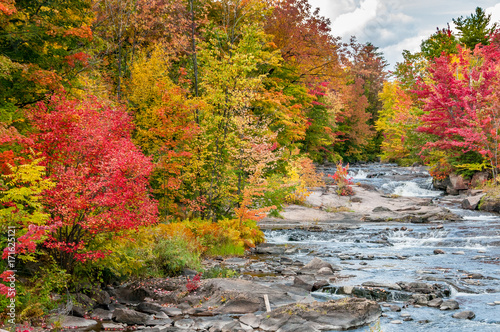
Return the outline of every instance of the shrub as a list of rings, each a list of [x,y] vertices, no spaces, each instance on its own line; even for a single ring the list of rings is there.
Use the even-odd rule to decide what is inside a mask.
[[[153,248],[153,256],[151,260],[148,264],[150,268],[155,269],[160,273],[166,276],[180,275],[184,268],[191,268],[197,270],[201,268],[200,258],[200,254],[192,249],[182,238],[175,237],[173,238],[160,240]]]
[[[354,191],[351,185],[353,184],[352,179],[348,174],[349,164],[347,164],[344,168],[340,161],[337,165],[337,169],[334,175],[327,175],[332,178],[334,182],[337,186],[337,190],[336,191],[339,196],[350,196],[354,195]]]

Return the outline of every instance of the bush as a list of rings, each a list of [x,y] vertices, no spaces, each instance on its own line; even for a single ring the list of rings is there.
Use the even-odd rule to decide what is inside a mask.
[[[220,266],[216,267],[213,267],[203,272],[203,278],[207,279],[214,278],[233,278],[238,276],[238,272],[234,270],[225,267],[221,267]]]
[[[181,238],[172,238],[170,239],[164,239],[159,241],[153,248],[153,257],[149,263],[149,267],[156,270],[165,276],[171,276],[178,275],[182,272],[184,268],[189,268],[197,270],[201,269],[200,254],[192,250],[188,244]]]

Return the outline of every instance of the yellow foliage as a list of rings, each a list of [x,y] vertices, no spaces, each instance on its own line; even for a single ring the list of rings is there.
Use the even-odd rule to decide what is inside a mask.
[[[291,161],[287,169],[288,177],[288,183],[291,183],[296,186],[295,191],[286,197],[286,201],[290,203],[303,204],[310,194],[308,187],[313,187],[324,186],[324,183],[322,179],[322,174],[318,174],[316,171],[312,161],[306,157]]]

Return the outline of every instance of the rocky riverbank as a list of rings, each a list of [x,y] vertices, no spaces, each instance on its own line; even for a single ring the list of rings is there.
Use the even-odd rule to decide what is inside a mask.
[[[449,262],[453,262],[455,257],[465,257],[463,251],[444,248],[419,251],[414,258],[402,252],[392,252],[393,241],[419,231],[414,237],[425,236],[426,232],[446,232],[447,225],[462,221],[462,217],[444,205],[455,206],[463,201],[474,197],[465,192],[460,196],[450,196],[437,202],[434,198],[405,197],[383,193],[365,184],[354,185],[355,195],[350,197],[339,197],[332,186],[313,189],[304,206],[290,205],[282,214],[284,218],[266,218],[259,224],[263,229],[284,231],[288,239],[307,244],[307,234],[319,234],[321,239],[341,238],[346,234],[361,232],[363,227],[374,225],[377,230],[369,230],[348,241],[358,242],[362,252],[351,252],[338,245],[333,252],[310,249],[303,245],[262,244],[243,257],[210,259],[204,262],[206,269],[229,269],[235,271],[235,278],[196,279],[194,271],[186,270],[183,277],[131,282],[104,289],[83,289],[72,295],[76,301],[60,308],[52,318],[54,325],[66,330],[129,330],[141,330],[147,332],[188,331],[273,331],[288,332],[325,331],[354,329],[371,324],[379,318],[390,319],[390,325],[413,323],[423,327],[431,321],[414,317],[410,308],[421,308],[432,311],[436,315],[447,312],[451,320],[474,319],[475,313],[452,297],[453,292],[478,294],[483,291],[473,287],[483,287],[485,292],[499,292],[495,277],[461,269],[457,277],[457,270],[437,266],[417,271],[409,276],[401,271],[388,277],[365,279],[359,277],[387,266],[394,268],[401,266],[402,271],[424,257],[448,257]],[[474,259],[489,264],[498,264],[498,259],[479,249]],[[493,308],[500,303],[492,301],[483,305]]]

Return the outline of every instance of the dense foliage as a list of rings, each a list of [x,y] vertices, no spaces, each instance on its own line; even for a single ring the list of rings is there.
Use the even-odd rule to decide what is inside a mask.
[[[404,52],[405,62],[398,64],[393,81],[387,81],[386,62],[376,46],[355,41],[343,42],[331,30],[329,22],[305,0],[53,0],[0,0],[0,244],[4,250],[0,278],[8,281],[12,269],[26,277],[16,290],[21,319],[33,321],[54,307],[50,293],[68,291],[85,281],[105,283],[125,277],[163,276],[181,273],[185,267],[200,269],[201,256],[237,255],[265,240],[256,223],[267,214],[278,217],[285,203],[304,203],[310,187],[323,184],[312,162],[337,162],[339,195],[352,195],[347,168],[340,162],[381,159],[410,164],[418,160],[432,164],[434,176],[444,176],[455,170],[492,169],[495,176],[499,165],[499,131],[500,37],[490,19],[479,7],[471,16],[454,20],[459,34],[442,28],[422,43],[421,53]],[[0,303],[7,303],[12,295],[7,282],[0,282]],[[16,263],[10,262],[9,235],[15,229]]]

